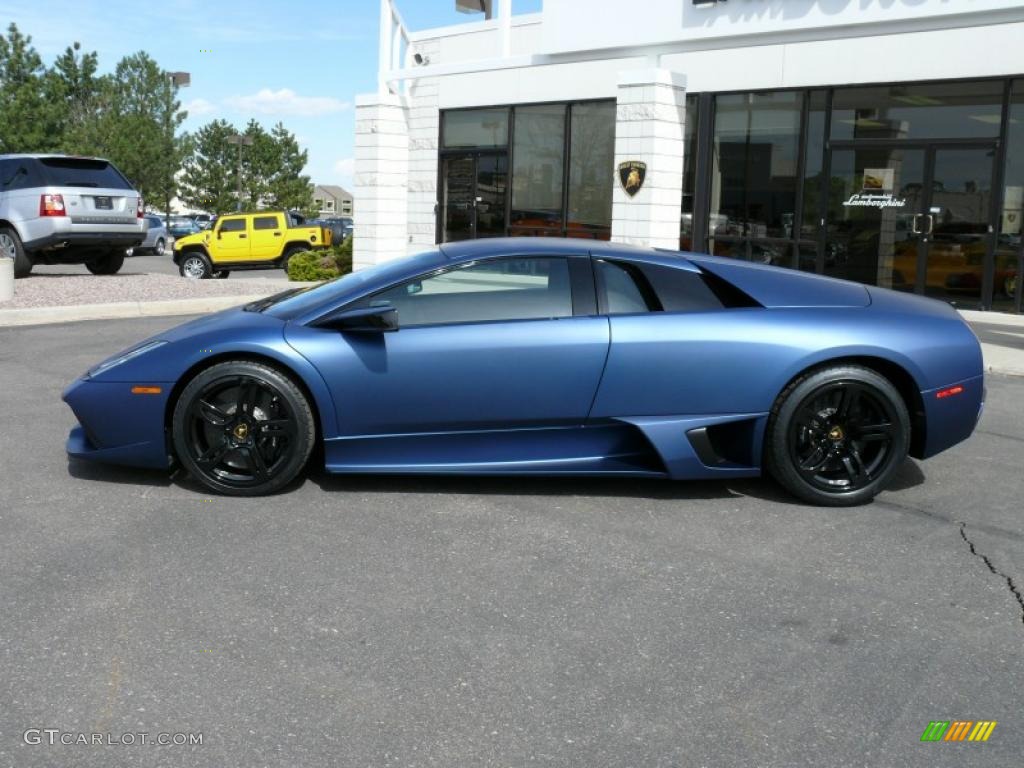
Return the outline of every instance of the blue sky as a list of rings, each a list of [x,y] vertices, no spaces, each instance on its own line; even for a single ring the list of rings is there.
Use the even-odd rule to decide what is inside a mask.
[[[191,72],[192,86],[181,90],[181,99],[191,113],[184,127],[190,131],[213,119],[222,118],[240,126],[253,117],[268,127],[279,121],[295,134],[310,156],[306,171],[315,182],[351,185],[354,123],[353,102],[356,94],[375,91],[379,0],[221,0],[215,4],[200,0],[105,0],[101,3],[78,0],[50,0],[44,3],[0,0],[0,20],[15,22],[29,36],[47,64],[76,39],[85,51],[97,51],[102,71],[111,70],[122,56],[145,49],[165,69]],[[412,31],[483,18],[456,13],[454,0],[398,0],[399,11]],[[513,0],[515,14],[539,10],[542,0]]]

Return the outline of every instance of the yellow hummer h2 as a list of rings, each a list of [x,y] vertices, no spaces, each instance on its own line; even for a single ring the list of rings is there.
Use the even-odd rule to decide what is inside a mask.
[[[218,218],[209,230],[176,239],[173,245],[173,259],[182,276],[197,279],[214,277],[225,278],[232,270],[284,268],[287,272],[288,261],[293,254],[303,251],[329,247],[331,243],[331,231],[318,226],[304,226],[300,216],[284,211],[260,211],[256,212],[226,214]]]

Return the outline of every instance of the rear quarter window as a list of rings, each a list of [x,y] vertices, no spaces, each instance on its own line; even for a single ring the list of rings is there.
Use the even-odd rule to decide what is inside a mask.
[[[38,163],[46,184],[52,186],[123,189],[132,190],[132,185],[109,161],[85,158],[57,157],[39,158]]]
[[[253,219],[254,230],[270,230],[277,229],[279,226],[278,216],[260,216]]]

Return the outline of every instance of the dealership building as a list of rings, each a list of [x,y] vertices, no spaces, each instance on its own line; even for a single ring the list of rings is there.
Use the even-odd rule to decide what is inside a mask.
[[[357,268],[423,250],[437,243],[484,237],[545,236],[598,239],[722,255],[921,293],[969,307],[1020,312],[1024,199],[1024,2],[1008,0],[544,0],[541,12],[517,15],[511,0],[445,0],[468,12],[465,24],[412,32],[401,21],[401,0],[382,0],[378,91],[356,97],[355,195],[360,203],[354,259]]]

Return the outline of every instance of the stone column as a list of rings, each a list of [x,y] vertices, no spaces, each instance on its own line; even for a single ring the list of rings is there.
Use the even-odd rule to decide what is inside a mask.
[[[686,80],[685,75],[670,70],[653,68],[620,72],[618,80],[613,208],[612,240],[616,242],[677,250],[679,246],[682,195]],[[630,198],[618,179],[618,165],[628,161],[646,162],[646,178],[640,191]]]
[[[407,255],[408,224],[407,211],[409,160],[408,115],[398,96],[373,94],[356,97],[354,193],[357,212],[355,216],[353,268],[358,269]]]
[[[409,172],[408,203],[408,235],[407,252],[414,253],[429,249],[436,243],[436,236],[438,193],[437,187],[439,155],[438,150],[439,128],[439,83],[436,77],[418,79],[411,84],[408,92]],[[440,54],[440,43],[436,40],[427,40],[416,43],[416,52],[429,58],[432,63],[438,63]]]

